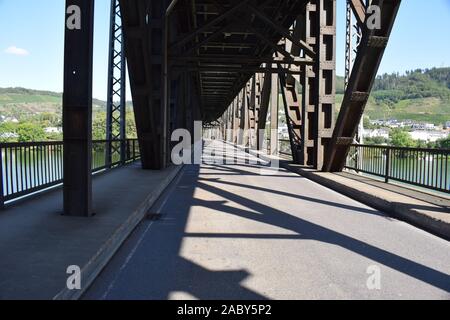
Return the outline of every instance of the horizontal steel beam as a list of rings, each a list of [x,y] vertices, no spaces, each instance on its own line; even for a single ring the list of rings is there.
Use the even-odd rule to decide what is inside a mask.
[[[211,55],[205,56],[173,56],[169,57],[172,65],[176,65],[178,63],[185,63],[186,61],[205,62],[211,62],[231,64],[250,64],[259,63],[276,64],[280,63],[285,64],[294,64],[298,66],[305,65],[313,65],[314,61],[310,59],[296,57],[294,58],[282,58],[284,57],[276,58],[261,58],[235,55],[233,56]]]
[[[225,12],[221,15],[208,22],[204,25],[198,28],[187,35],[183,36],[182,39],[175,43],[170,46],[169,49],[170,51],[177,47],[181,46],[185,44],[196,37],[199,33],[200,34],[233,14],[238,10],[242,8],[246,3],[250,1],[251,0],[243,0],[236,5],[230,8]]]
[[[284,37],[289,40],[293,43],[293,45],[299,46],[300,48],[304,50],[304,52],[312,58],[314,58],[316,54],[310,47],[307,43],[302,40],[298,40],[294,39],[289,31],[275,23],[272,19],[268,17],[263,13],[251,5],[247,4],[247,6],[250,10],[252,12],[259,18],[262,20],[278,32]]]
[[[204,73],[222,73],[227,74],[231,73],[235,74],[244,73],[262,73],[269,72],[267,73],[288,74],[293,74],[291,75],[301,74],[301,71],[299,69],[298,71],[289,69],[266,68],[260,67],[253,68],[247,67],[240,68],[218,67],[193,67],[187,69],[190,71],[196,71]]]

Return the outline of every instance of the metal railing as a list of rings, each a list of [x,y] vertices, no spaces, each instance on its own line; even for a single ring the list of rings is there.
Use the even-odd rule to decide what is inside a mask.
[[[280,139],[278,140],[279,144],[279,148],[278,152],[280,155],[291,156],[292,156],[290,140],[286,139]]]
[[[111,168],[131,162],[138,160],[140,157],[138,141],[137,139],[127,139],[125,140],[110,140],[112,141],[104,140],[97,140],[93,141],[92,146],[93,151],[92,156],[92,164],[93,172],[101,171],[102,170]],[[112,150],[121,150],[121,147],[124,149],[124,154],[123,159],[119,153],[114,153],[111,158],[111,163],[108,163],[107,151]],[[123,147],[120,145],[124,143]]]
[[[63,183],[63,142],[57,142],[0,143],[0,208],[7,201],[13,200],[30,194]],[[140,157],[139,148],[137,139],[129,139],[125,140],[115,140],[111,141],[103,140],[97,140],[92,142],[92,173],[115,167],[138,160]],[[106,153],[110,144],[119,147],[122,143],[125,151],[123,158],[118,154],[112,156],[111,164],[107,159]]]
[[[350,148],[345,168],[347,169],[382,177],[388,182],[391,180],[426,188],[448,193],[450,192],[450,149],[407,148],[386,146],[368,145],[357,145],[353,144]]]
[[[292,156],[291,149],[290,141],[286,139],[278,139],[278,154],[281,155],[285,156],[290,157]],[[267,154],[271,154],[271,142],[270,138],[265,140],[265,144],[267,152]]]

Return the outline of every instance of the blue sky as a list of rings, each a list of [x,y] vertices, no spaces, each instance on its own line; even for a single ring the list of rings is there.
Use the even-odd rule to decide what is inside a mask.
[[[0,0],[0,87],[18,86],[62,92],[64,23],[64,0]],[[450,0],[403,0],[393,33],[379,72],[403,72],[410,69],[450,66]],[[110,5],[108,0],[96,0],[94,63],[94,81],[93,96],[105,100],[107,80],[107,48],[109,28],[109,10]],[[338,0],[337,58],[337,74],[343,75],[344,66],[345,0]]]

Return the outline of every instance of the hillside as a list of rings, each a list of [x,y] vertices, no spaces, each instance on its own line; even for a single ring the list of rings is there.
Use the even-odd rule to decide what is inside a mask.
[[[434,68],[429,70],[420,70],[408,71],[405,75],[395,74],[387,74],[377,77],[365,114],[372,119],[387,119],[394,118],[400,120],[413,120],[434,123],[438,125],[450,120],[450,68]],[[45,113],[55,114],[60,118],[62,94],[58,93],[17,88],[0,88],[0,115],[19,119],[19,120],[32,118],[37,115]],[[337,77],[337,108],[339,108],[342,101],[344,90],[344,81],[343,77]],[[94,99],[93,112],[101,112],[105,110],[106,102]],[[132,108],[131,102],[128,102],[128,109]]]
[[[450,120],[450,68],[435,68],[428,70],[416,70],[407,72],[403,75],[395,74],[387,74],[377,77],[374,87],[365,112],[365,115],[373,119],[384,119],[413,120],[417,121],[430,122],[438,125]],[[343,97],[343,86],[338,85],[344,80],[341,77],[337,86],[337,99],[339,107]]]
[[[62,111],[61,107],[62,105],[62,94],[48,91],[44,91],[21,88],[0,88],[0,115],[7,117],[13,117],[19,119],[28,118],[39,114],[50,113],[60,115]],[[106,102],[98,99],[93,99],[93,112],[99,112],[104,111],[106,107]],[[131,102],[127,102],[131,108]]]

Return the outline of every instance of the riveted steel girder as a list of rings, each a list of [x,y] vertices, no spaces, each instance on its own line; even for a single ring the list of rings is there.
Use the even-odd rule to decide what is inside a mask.
[[[353,141],[359,123],[361,119],[382,58],[401,2],[400,0],[373,0],[370,4],[379,6],[381,15],[381,29],[371,29],[364,23],[362,33],[362,39],[345,93],[344,98],[327,154],[326,160],[323,167],[323,171],[340,171],[343,169],[350,146]]]

